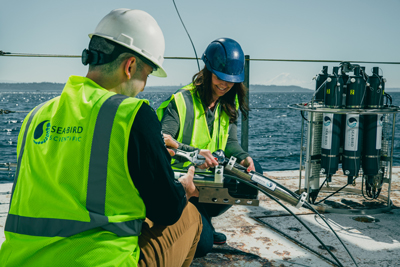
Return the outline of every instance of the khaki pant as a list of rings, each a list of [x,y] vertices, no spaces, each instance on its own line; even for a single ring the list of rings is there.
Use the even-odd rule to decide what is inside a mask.
[[[147,218],[143,224],[142,232],[139,238],[139,245],[143,254],[142,258],[139,262],[139,267],[182,267],[180,266],[188,267],[192,262],[200,236],[202,229],[202,224],[201,217],[195,206],[189,202],[185,208],[179,220],[174,225],[168,226],[153,225],[155,224]]]

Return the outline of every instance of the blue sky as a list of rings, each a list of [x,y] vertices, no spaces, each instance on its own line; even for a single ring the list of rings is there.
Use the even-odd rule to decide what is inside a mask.
[[[240,43],[245,53],[254,59],[292,59],[358,61],[400,62],[400,0],[338,0],[334,1],[310,0],[248,0],[244,1],[232,0],[174,0],[193,41],[199,58],[211,40],[221,37],[231,37]],[[194,57],[194,51],[176,12],[172,0],[112,0],[80,1],[28,0],[10,1],[2,0],[0,12],[0,51],[17,53],[79,55],[88,44],[88,34],[93,32],[98,22],[111,10],[117,8],[141,9],[151,14],[158,22],[164,34],[166,42],[165,57]],[[86,76],[87,68],[76,58],[46,58],[0,57],[0,82],[57,82],[64,83],[70,75]],[[296,85],[313,89],[315,84],[312,78],[319,73],[323,65],[329,66],[329,74],[338,63],[312,63],[264,62],[250,61],[250,84],[259,84]],[[148,86],[188,84],[198,69],[195,60],[180,60],[166,59],[163,64],[168,74],[167,78],[149,77]],[[400,64],[360,64],[365,67],[369,75],[373,66],[380,67],[387,81],[386,88],[400,88]]]

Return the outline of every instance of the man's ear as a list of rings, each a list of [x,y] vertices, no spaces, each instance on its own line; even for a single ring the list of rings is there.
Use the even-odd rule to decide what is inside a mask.
[[[137,61],[135,57],[131,57],[127,59],[124,66],[124,72],[128,79],[128,80],[131,79],[132,75],[136,72],[137,65]]]

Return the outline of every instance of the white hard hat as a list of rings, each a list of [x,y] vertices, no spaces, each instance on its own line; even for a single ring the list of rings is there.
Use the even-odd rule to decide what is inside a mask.
[[[123,8],[113,10],[102,19],[97,26],[94,33],[89,34],[90,39],[94,35],[108,39],[132,50],[151,61],[158,67],[157,70],[152,73],[152,75],[160,77],[166,77],[167,75],[162,66],[164,60],[165,42],[163,34],[157,22],[151,15],[144,11],[138,10],[134,10]]]

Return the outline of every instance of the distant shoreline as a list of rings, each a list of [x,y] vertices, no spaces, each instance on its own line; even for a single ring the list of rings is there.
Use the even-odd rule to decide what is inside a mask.
[[[56,83],[44,82],[42,83],[0,83],[0,92],[10,92],[33,91],[40,91],[57,92],[61,92],[65,85],[64,83]],[[289,86],[267,85],[257,85],[250,85],[250,92],[312,92],[313,90],[296,86]],[[172,93],[180,89],[183,85],[178,85],[174,86],[147,86],[143,92],[170,92]]]
[[[0,92],[9,92],[32,91],[44,91],[61,92],[64,87],[65,83],[56,83],[45,82],[41,83],[0,83]],[[252,84],[250,87],[250,92],[272,92],[276,93],[283,92],[290,92],[294,93],[303,92],[313,92],[314,90],[297,86],[266,85]],[[150,86],[146,87],[144,92],[169,92],[173,93],[183,86],[175,85],[177,86]],[[388,88],[384,90],[387,92],[400,92],[400,88]]]

